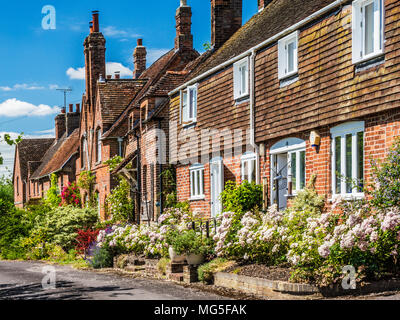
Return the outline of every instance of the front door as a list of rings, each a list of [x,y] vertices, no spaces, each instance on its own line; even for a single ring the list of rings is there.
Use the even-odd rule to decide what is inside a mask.
[[[215,217],[222,212],[222,203],[219,197],[224,189],[224,172],[223,167],[224,169],[222,158],[212,159],[210,163],[211,195],[211,213],[212,217]]]
[[[272,193],[272,197],[273,203],[277,203],[279,210],[284,210],[287,206],[288,182],[287,178],[288,172],[288,153],[278,154],[272,155],[272,189],[271,187]]]

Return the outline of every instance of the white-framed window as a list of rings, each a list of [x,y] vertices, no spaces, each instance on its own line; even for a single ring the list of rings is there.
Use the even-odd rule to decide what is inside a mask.
[[[257,163],[256,158],[256,154],[252,153],[247,153],[242,156],[241,161],[241,180],[244,181],[246,180],[251,183],[256,181],[256,169]]]
[[[333,196],[340,195],[349,198],[354,198],[363,197],[364,163],[364,136],[365,126],[364,122],[348,122],[331,129],[332,145],[332,192]]]
[[[296,150],[290,151],[288,153],[288,182],[292,182],[292,194],[296,195],[300,191],[304,189],[306,185],[306,152],[305,148],[301,148]]]
[[[380,55],[384,52],[384,8],[382,0],[356,0],[353,3],[352,11],[353,10],[352,18],[353,23],[352,30],[353,34],[352,38],[353,44],[353,63],[358,63]]]
[[[245,97],[249,95],[249,59],[245,58],[233,64],[234,76],[234,99],[236,100]]]
[[[191,200],[204,199],[205,195],[204,194],[204,166],[200,164],[199,164],[191,166],[190,169],[190,188]]]
[[[299,32],[297,31],[293,33],[278,41],[278,75],[279,79],[281,79],[294,75],[298,73],[298,36]]]
[[[190,86],[186,89],[182,91],[181,92],[181,120],[182,124],[189,124],[195,122],[197,117],[197,97],[198,85],[196,84],[197,85]]]
[[[87,151],[88,153],[87,144],[87,140],[85,136],[82,140],[82,144],[81,146],[82,150],[81,159],[81,167],[84,168],[86,167],[87,163]]]
[[[97,161],[98,163],[101,162],[102,158],[102,150],[101,135],[101,131],[99,128],[97,131]]]

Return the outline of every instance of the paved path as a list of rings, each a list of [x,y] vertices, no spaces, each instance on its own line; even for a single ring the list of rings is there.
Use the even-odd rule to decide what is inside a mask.
[[[58,299],[67,300],[87,299],[116,300],[219,300],[224,298],[217,295],[179,286],[173,283],[153,280],[128,278],[116,275],[102,274],[94,272],[76,270],[69,266],[50,266],[55,268],[56,272],[56,289],[43,289],[42,281],[45,276],[42,272],[44,267],[49,267],[49,265],[38,262],[22,262],[0,261],[0,300],[11,299],[52,300]]]

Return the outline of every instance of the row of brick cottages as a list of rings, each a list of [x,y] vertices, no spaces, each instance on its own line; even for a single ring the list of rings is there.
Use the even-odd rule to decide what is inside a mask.
[[[125,135],[118,136],[125,160],[115,172],[130,178],[137,191],[137,212],[142,212],[141,219],[156,218],[157,209],[162,208],[160,172],[166,168],[154,161],[159,155],[160,141],[166,141],[166,160],[176,165],[178,196],[180,201],[189,200],[194,211],[213,216],[222,210],[219,195],[228,180],[242,181],[246,179],[267,185],[266,194],[269,203],[277,202],[281,209],[285,208],[288,200],[304,187],[312,174],[317,174],[317,191],[331,199],[338,195],[350,198],[364,197],[362,193],[336,174],[360,180],[370,178],[370,158],[383,158],[399,131],[399,117],[396,109],[399,99],[399,56],[398,52],[399,28],[399,2],[386,0],[330,1],[259,1],[260,11],[243,26],[241,25],[242,1],[233,0],[224,2],[212,1],[212,49],[197,58],[195,51],[183,68],[159,72],[158,83],[172,82],[168,77],[175,79],[173,89],[169,91],[169,99],[164,99],[157,105],[130,103],[100,140],[103,145],[118,130],[126,126]],[[189,10],[185,2],[177,12],[177,39],[192,39],[186,29],[186,37],[180,37],[180,13]],[[153,128],[167,127],[164,131],[166,139],[156,139]],[[82,144],[80,154],[91,154],[88,149],[95,150],[95,144]],[[97,177],[97,189],[101,199],[100,169],[94,166]],[[122,80],[105,79],[108,88]],[[93,81],[99,91],[104,82]],[[89,115],[90,106],[81,108]],[[149,88],[161,88],[153,83]],[[83,124],[90,122],[81,120],[81,133]],[[123,168],[131,162],[131,169]],[[141,80],[148,83],[147,76]],[[153,66],[144,72],[150,73]],[[175,47],[174,53],[181,51]]]

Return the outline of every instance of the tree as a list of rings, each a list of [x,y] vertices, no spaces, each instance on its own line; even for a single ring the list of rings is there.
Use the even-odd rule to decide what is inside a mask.
[[[4,136],[4,140],[9,146],[16,145],[22,141],[22,138],[23,132],[17,139],[13,140],[9,134],[5,134]],[[2,165],[4,160],[0,153],[0,165]],[[1,138],[0,141],[1,143]]]

